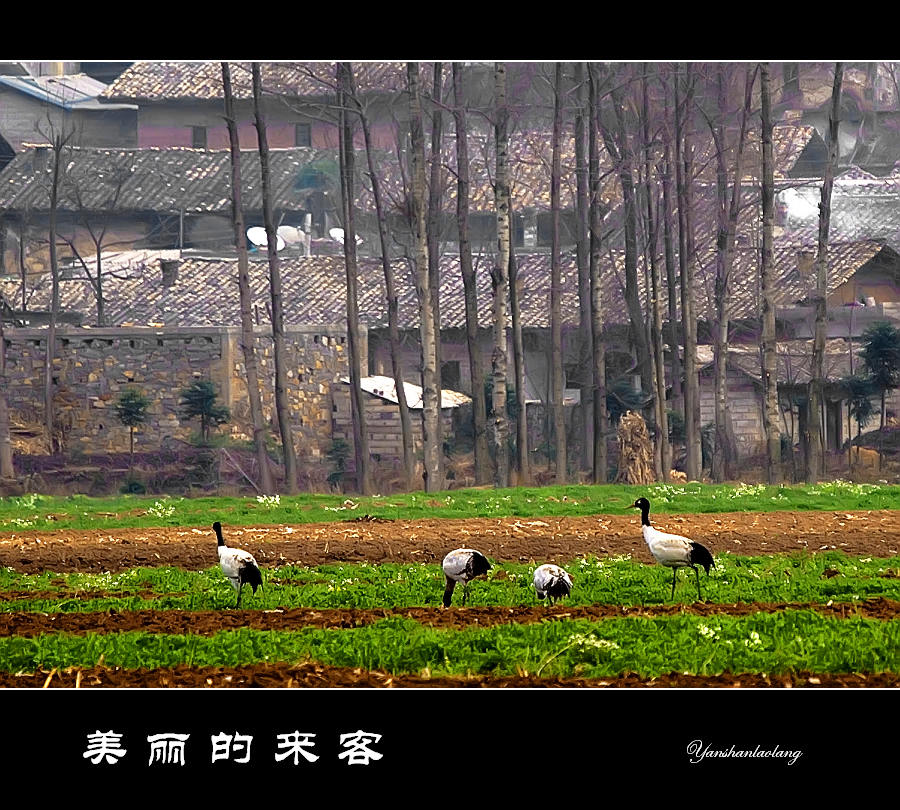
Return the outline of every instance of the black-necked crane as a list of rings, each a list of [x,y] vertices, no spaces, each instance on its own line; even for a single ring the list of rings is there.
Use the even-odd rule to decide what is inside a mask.
[[[698,591],[698,599],[702,599],[700,587],[698,566],[704,567],[708,576],[710,568],[715,566],[713,557],[706,547],[685,537],[660,531],[652,526],[649,519],[650,502],[644,497],[639,497],[631,507],[640,509],[642,517],[642,534],[652,555],[658,563],[673,569],[672,598],[674,597],[677,569],[684,567],[692,568],[695,572]]]
[[[450,608],[453,590],[458,582],[463,583],[463,595],[462,606],[466,604],[468,584],[471,580],[490,571],[491,565],[483,554],[477,550],[466,548],[459,548],[447,554],[442,563],[442,568],[445,575],[445,587],[442,604],[444,608]]]
[[[262,575],[254,556],[245,550],[230,547],[226,545],[223,537],[221,523],[217,521],[212,526],[218,540],[218,555],[221,569],[237,592],[236,608],[240,606],[242,589],[245,584],[251,585],[254,595],[258,587],[262,585]]]
[[[572,585],[572,576],[559,566],[547,563],[540,566],[534,571],[533,582],[538,600],[548,598],[548,603],[552,606],[556,600],[566,597],[571,593]]]

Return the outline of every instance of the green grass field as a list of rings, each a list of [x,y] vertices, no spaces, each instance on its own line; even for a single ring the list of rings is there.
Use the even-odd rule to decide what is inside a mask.
[[[122,495],[114,498],[91,498],[80,495],[61,497],[34,494],[0,499],[0,532],[10,533],[27,529],[112,528],[167,526],[207,526],[211,513],[230,525],[293,524],[342,520],[363,514],[392,519],[559,516],[631,513],[630,505],[642,494],[651,500],[654,513],[705,513],[743,511],[900,509],[900,485],[856,484],[838,480],[814,485],[778,486],[753,485],[657,484],[644,487],[619,485],[590,486],[581,485],[501,489],[466,489],[427,494],[421,492],[384,496],[359,497],[309,494],[290,496],[172,498]]]
[[[551,620],[443,629],[388,613],[394,609],[439,606],[444,580],[438,564],[353,564],[265,566],[263,589],[243,594],[243,610],[274,611],[303,607],[321,610],[366,609],[387,611],[385,617],[360,626],[338,629],[304,627],[281,630],[223,629],[202,635],[139,632],[42,633],[34,637],[0,636],[0,669],[14,673],[72,667],[244,666],[264,662],[314,661],[327,665],[430,675],[515,675],[605,678],[632,672],[648,678],[672,672],[711,675],[727,672],[783,674],[801,670],[832,673],[900,672],[900,619],[869,619],[853,609],[872,597],[900,601],[900,557],[856,557],[837,551],[751,556],[719,553],[711,577],[701,573],[704,602],[722,609],[709,617],[685,611],[663,616],[623,616],[593,620],[555,615]],[[207,525],[212,512],[233,525],[319,522],[367,514],[389,518],[625,514],[638,494],[650,497],[655,511],[675,513],[807,509],[845,510],[898,508],[900,487],[838,483],[791,487],[679,485],[491,489],[365,498],[308,495],[275,499],[237,498],[160,499],[121,496],[113,499],[24,497],[0,499],[0,531],[12,533],[24,529]],[[230,611],[236,596],[215,565],[201,572],[161,566],[100,574],[49,572],[30,574],[0,568],[0,614],[107,614],[146,611]],[[694,572],[680,572],[674,601],[670,596],[671,571],[660,566],[644,564],[625,556],[597,558],[587,556],[565,562],[576,583],[564,606],[648,606],[695,603]],[[528,565],[504,562],[470,586],[469,605],[498,608],[537,605]],[[730,615],[728,605],[785,604],[785,608]],[[846,605],[844,618],[823,610],[828,605]]]

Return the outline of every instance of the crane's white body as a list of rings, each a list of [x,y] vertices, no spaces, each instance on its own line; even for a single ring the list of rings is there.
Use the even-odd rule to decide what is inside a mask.
[[[714,566],[714,560],[708,549],[703,545],[683,536],[660,531],[651,525],[649,518],[650,502],[645,498],[638,498],[632,506],[642,510],[642,535],[652,555],[657,562],[673,569],[672,598],[674,598],[677,569],[684,567],[692,568],[695,572],[698,592],[698,599],[702,599],[699,578],[698,566],[703,567],[708,575],[710,568]]]
[[[547,563],[540,566],[534,571],[533,582],[537,597],[541,599],[548,598],[552,605],[553,600],[568,595],[572,588],[572,580],[570,574],[559,566]]]
[[[242,578],[246,580],[245,568],[249,567],[258,568],[258,564],[252,554],[244,550],[225,546],[218,546],[218,555],[221,569],[237,592],[241,588]]]
[[[643,525],[642,530],[643,537],[652,555],[657,562],[668,567],[691,567],[690,557],[692,549],[692,541],[685,537],[660,531],[653,526]]]
[[[262,576],[258,565],[252,554],[244,550],[230,547],[225,544],[220,524],[217,520],[213,525],[213,529],[217,537],[218,543],[217,549],[220,566],[223,573],[237,592],[236,608],[240,606],[241,595],[244,584],[250,584],[255,595],[257,587],[262,585]]]
[[[482,574],[486,574],[491,567],[485,556],[477,550],[468,548],[459,548],[447,554],[442,563],[442,568],[446,580],[443,602],[445,608],[450,606],[452,593],[457,583],[462,583],[464,587],[463,606],[466,602],[468,583],[473,579]]]

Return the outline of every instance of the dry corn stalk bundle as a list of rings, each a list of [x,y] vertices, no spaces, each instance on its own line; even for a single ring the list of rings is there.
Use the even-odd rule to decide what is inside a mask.
[[[619,458],[616,482],[632,484],[650,484],[656,481],[653,462],[653,447],[645,421],[639,413],[629,411],[621,417],[617,430]]]

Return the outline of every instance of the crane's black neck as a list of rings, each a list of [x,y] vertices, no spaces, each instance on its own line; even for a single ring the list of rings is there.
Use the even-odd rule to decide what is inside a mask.
[[[223,536],[220,524],[217,522],[213,524],[213,529],[217,537],[218,541],[218,546],[225,546],[225,542]]]
[[[643,505],[641,508],[641,518],[643,526],[650,526],[649,513],[649,505]]]

